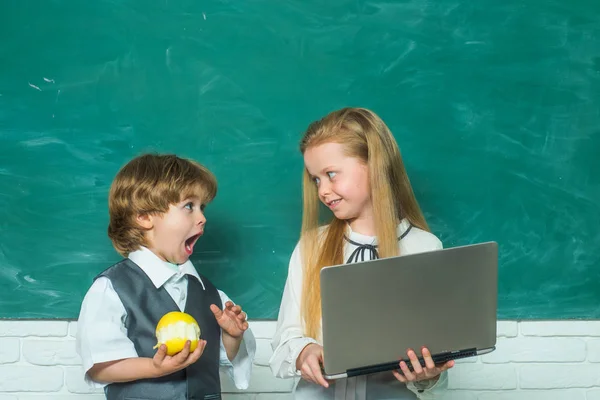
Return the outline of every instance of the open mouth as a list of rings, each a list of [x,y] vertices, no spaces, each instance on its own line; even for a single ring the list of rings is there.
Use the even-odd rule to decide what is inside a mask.
[[[336,206],[341,200],[342,199],[338,199],[325,203],[331,208],[332,208]]]
[[[188,255],[191,255],[193,252],[193,248],[195,244],[199,238],[202,234],[202,232],[192,236],[185,241],[185,250]]]

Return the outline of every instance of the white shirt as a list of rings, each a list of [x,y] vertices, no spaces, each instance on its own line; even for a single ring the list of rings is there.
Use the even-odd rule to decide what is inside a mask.
[[[102,388],[107,384],[92,381],[87,373],[94,364],[123,359],[139,357],[132,341],[128,338],[124,322],[126,318],[126,310],[108,278],[100,277],[94,281],[83,300],[78,321],[77,338],[77,351],[82,360],[86,381],[91,387]],[[148,276],[157,288],[163,286],[178,306],[180,310],[184,310],[187,297],[187,275],[194,276],[205,286],[190,260],[178,266],[163,261],[147,248],[142,247],[141,250],[130,253],[128,258],[139,266]],[[249,328],[244,332],[243,339],[238,352],[233,361],[229,361],[221,336],[220,351],[220,366],[225,369],[238,389],[247,389],[249,385],[253,360],[256,352],[256,341]],[[223,305],[230,300],[228,296],[219,290],[219,294]]]
[[[317,339],[304,336],[300,313],[303,275],[299,245],[297,245],[290,259],[288,275],[284,290],[275,334],[272,341],[273,354],[270,360],[270,366],[275,376],[283,378],[300,376],[300,371],[296,371],[296,359],[304,347],[311,343],[321,344],[321,331]],[[415,399],[415,394],[421,399],[432,399],[444,392],[447,386],[447,374],[443,373],[435,384],[422,387],[423,383],[406,385],[396,380],[391,371],[364,376],[337,380],[327,389],[301,379],[295,390],[294,398],[304,400],[336,399],[369,399]],[[415,227],[410,227],[410,223],[405,218],[398,226],[398,237],[406,234],[399,242],[400,255],[409,254],[441,249],[443,244],[437,237],[430,233]],[[359,234],[348,228],[347,236],[351,241],[362,244],[377,244],[376,237]],[[344,263],[358,246],[346,242],[344,248]],[[427,387],[422,393],[418,393],[418,389]],[[369,259],[367,254],[364,259]]]

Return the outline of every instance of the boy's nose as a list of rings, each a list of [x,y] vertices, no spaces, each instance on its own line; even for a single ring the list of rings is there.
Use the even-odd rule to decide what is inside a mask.
[[[202,225],[206,223],[206,218],[202,212],[200,212],[198,217],[197,220],[197,225]]]

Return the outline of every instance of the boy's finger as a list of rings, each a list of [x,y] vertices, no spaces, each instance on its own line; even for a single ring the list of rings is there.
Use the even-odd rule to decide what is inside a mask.
[[[207,343],[207,341],[206,340],[202,340],[201,343],[202,344],[198,346],[200,349],[200,355],[202,355],[206,347]]]
[[[176,361],[181,364],[185,362],[185,361],[188,357],[190,353],[190,347],[191,343],[188,339],[185,344],[183,349],[177,354],[173,356]]]
[[[210,307],[210,309],[218,320],[219,319],[223,316],[223,311],[217,306],[213,304],[211,304]]]
[[[165,359],[166,355],[167,347],[165,344],[161,344],[159,347],[158,351],[156,353],[153,358],[155,362],[160,364]]]
[[[189,355],[188,360],[189,364],[192,364],[198,360],[202,354],[204,350],[206,343],[206,341],[202,340],[200,340],[195,350]]]

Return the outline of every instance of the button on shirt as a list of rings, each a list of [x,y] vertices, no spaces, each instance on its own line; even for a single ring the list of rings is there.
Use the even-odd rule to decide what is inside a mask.
[[[82,360],[86,381],[91,387],[102,388],[107,384],[92,381],[86,372],[95,364],[129,358],[138,357],[133,342],[128,338],[125,326],[126,310],[108,278],[100,277],[94,281],[83,300],[78,321],[77,342],[77,350]],[[187,275],[195,276],[204,288],[204,284],[190,260],[180,266],[163,261],[147,248],[143,247],[140,250],[130,253],[128,258],[139,266],[151,280],[156,288],[163,286],[182,312],[185,308],[187,293]],[[221,335],[220,352],[220,365],[231,378],[238,389],[247,389],[249,385],[253,360],[256,352],[256,341],[249,328],[244,334],[238,353],[232,362],[228,359]],[[219,295],[224,306],[227,301],[231,301],[226,294],[218,290]]]

